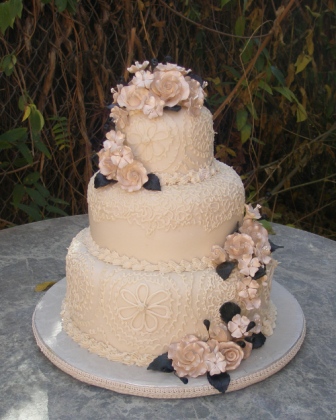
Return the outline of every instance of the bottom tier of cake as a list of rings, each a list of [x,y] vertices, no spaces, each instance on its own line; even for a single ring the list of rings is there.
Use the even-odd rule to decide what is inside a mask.
[[[259,282],[258,296],[261,300],[260,307],[249,310],[241,296],[242,287],[241,276],[236,267],[225,282],[211,266],[210,262],[204,260],[166,264],[156,267],[121,257],[118,259],[108,251],[101,249],[93,242],[88,229],[84,229],[73,240],[67,255],[67,289],[62,311],[63,328],[71,338],[84,348],[109,360],[142,366],[146,366],[157,356],[167,351],[169,344],[181,340],[186,334],[194,334],[204,340],[209,336],[203,322],[206,318],[212,323],[220,323],[219,309],[222,304],[229,301],[237,303],[242,308],[242,314],[252,319],[255,314],[260,315],[261,330],[265,336],[271,335],[275,326],[276,310],[270,299],[270,292],[274,266],[272,262],[268,266],[266,275]]]

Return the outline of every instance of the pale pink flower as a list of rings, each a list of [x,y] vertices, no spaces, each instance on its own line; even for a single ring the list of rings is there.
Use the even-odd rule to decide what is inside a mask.
[[[244,220],[242,226],[238,229],[241,233],[249,235],[252,239],[255,245],[254,252],[255,256],[259,259],[260,263],[264,264],[268,264],[271,260],[270,253],[271,255],[271,247],[268,240],[268,232],[260,223],[253,219],[248,218]]]
[[[257,312],[253,317],[253,321],[254,321],[256,325],[250,330],[252,333],[259,334],[261,332],[262,326],[261,318],[259,314]]]
[[[239,296],[243,299],[246,306],[246,309],[250,310],[252,309],[259,308],[261,303],[261,299],[257,296],[258,289],[259,287],[259,283],[248,276],[240,280],[239,285]]]
[[[165,102],[158,97],[153,95],[150,95],[146,100],[145,104],[143,108],[143,113],[148,116],[149,120],[163,115],[163,107],[165,106]]]
[[[135,73],[142,70],[146,69],[149,64],[149,61],[145,61],[142,63],[137,62],[139,61],[135,61],[135,64],[130,66],[131,67],[127,68],[128,72],[131,73]]]
[[[252,343],[245,341],[245,347],[242,348],[244,355],[243,359],[245,360],[246,359],[249,357],[252,351],[253,347]]]
[[[117,86],[117,90],[116,90],[113,88],[112,87],[111,91],[113,95],[113,102],[116,103],[121,91],[121,90],[124,86],[123,84],[119,84]]]
[[[187,76],[185,79],[186,80],[188,84],[190,89],[190,93],[188,99],[182,102],[181,105],[188,108],[191,113],[195,116],[199,115],[204,102],[205,94],[205,93],[200,84],[198,81]]]
[[[260,219],[261,217],[259,210],[262,207],[258,203],[254,209],[253,208],[251,204],[245,204],[245,213],[244,220],[247,219]]]
[[[211,260],[212,260],[214,264],[218,265],[228,260],[228,256],[223,248],[218,245],[213,245],[211,251]]]
[[[252,255],[253,253],[254,243],[251,237],[244,233],[235,233],[228,236],[224,245],[224,249],[229,256],[231,260],[237,260],[241,259],[243,255]]]
[[[102,150],[98,152],[99,160],[99,165],[100,171],[106,178],[110,180],[115,179],[117,170],[117,166],[113,164],[112,160],[111,159],[111,154],[109,150],[102,149]]]
[[[103,145],[105,150],[109,150],[112,152],[122,147],[125,139],[125,134],[121,133],[123,132],[117,131],[112,130],[106,133],[106,135],[107,140],[103,141]]]
[[[131,149],[127,146],[122,146],[124,147],[119,148],[114,151],[113,152],[111,156],[112,163],[121,169],[127,165],[133,162],[133,154]]]
[[[246,276],[249,276],[254,277],[260,266],[260,262],[259,262],[258,258],[252,258],[252,256],[247,254],[244,254],[238,261],[238,268],[240,272]]]
[[[133,161],[133,162],[121,168],[119,167],[117,171],[117,179],[120,184],[121,188],[130,192],[137,191],[144,185],[148,180],[147,172],[143,165],[138,161]]]
[[[114,106],[111,111],[110,116],[113,120],[115,123],[117,128],[122,130],[127,126],[128,122],[128,115],[129,115],[128,111],[123,109],[118,106]]]
[[[248,324],[249,326],[250,320],[245,316],[241,316],[240,314],[236,314],[228,324],[228,329],[230,332],[232,337],[235,338],[240,338],[249,334],[246,331]]]
[[[241,347],[237,344],[231,341],[227,342],[222,342],[218,344],[218,351],[223,355],[226,362],[226,371],[228,371],[236,369],[240,364],[243,359],[244,355],[244,353]]]
[[[158,71],[154,72],[154,77],[153,81],[151,85],[151,90],[155,95],[159,97],[164,101],[166,106],[172,107],[176,105],[180,102],[187,99],[189,95],[190,91],[189,86],[185,79],[179,71]]]
[[[184,75],[189,74],[187,73],[191,72],[191,69],[187,70],[183,67],[176,65],[178,64],[169,63],[165,64],[159,63],[155,68],[155,72],[158,71],[166,72],[169,71],[177,71]]]
[[[146,71],[142,70],[136,72],[134,77],[132,79],[131,83],[137,86],[138,87],[143,87],[147,89],[149,89],[154,77],[154,76],[150,71]]]
[[[205,357],[205,362],[207,367],[207,371],[209,372],[211,376],[219,374],[226,371],[226,367],[227,363],[224,356],[223,355],[219,350],[219,343],[215,340],[210,340],[206,343],[210,346],[211,352],[206,354]]]
[[[117,100],[119,105],[125,107],[128,111],[133,110],[142,110],[143,107],[148,95],[148,90],[144,88],[139,88],[133,84],[129,86],[125,86],[122,88]]]
[[[225,324],[221,323],[213,325],[211,322],[209,330],[209,334],[210,338],[215,340],[219,342],[224,342],[229,341],[231,340],[231,336],[229,331]]]
[[[193,335],[188,335],[179,342],[170,344],[168,351],[168,358],[172,360],[172,364],[178,376],[183,377],[188,376],[193,377],[197,377],[206,373],[207,372],[206,357],[211,351],[209,345],[203,341],[200,341],[199,338]]]

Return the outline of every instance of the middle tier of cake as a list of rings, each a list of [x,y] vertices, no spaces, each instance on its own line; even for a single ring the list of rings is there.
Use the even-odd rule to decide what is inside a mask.
[[[118,184],[112,185],[98,189],[94,188],[94,179],[91,179],[88,190],[88,198],[91,236],[98,246],[111,252],[111,262],[113,262],[112,254],[115,258],[125,258],[148,262],[155,265],[162,263],[198,260],[210,256],[212,245],[223,245],[227,236],[235,231],[238,223],[242,221],[244,210],[244,190],[243,185],[239,177],[233,169],[222,163],[213,161],[213,174],[209,174],[200,182],[171,185],[163,185],[161,191],[150,191],[143,189],[132,193],[122,190]]]

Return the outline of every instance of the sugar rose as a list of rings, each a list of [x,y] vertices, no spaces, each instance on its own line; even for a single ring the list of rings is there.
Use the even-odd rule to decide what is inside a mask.
[[[126,126],[128,122],[128,111],[123,109],[118,106],[114,106],[111,111],[110,116],[113,120],[115,123],[118,130],[123,130]]]
[[[172,364],[176,372],[179,377],[189,376],[194,378],[207,373],[206,356],[210,354],[211,350],[207,343],[199,340],[199,338],[193,335],[188,335],[179,342],[171,344],[168,349],[168,358],[172,360]]]
[[[244,357],[244,353],[241,347],[233,342],[229,341],[231,342],[222,342],[218,344],[218,351],[223,355],[226,362],[226,371],[234,370],[235,369],[239,366],[241,362]]]
[[[133,161],[133,162],[127,165],[122,168],[118,168],[117,173],[117,180],[119,181],[121,188],[130,192],[136,191],[140,189],[148,180],[147,171],[141,163],[137,161]]]
[[[230,341],[231,337],[230,333],[227,328],[223,323],[219,323],[221,324],[210,324],[209,334],[210,338],[215,340],[219,342],[223,342]]]
[[[148,90],[142,87],[138,87],[135,85],[131,85],[129,86],[124,86],[121,90],[119,95],[117,99],[117,102],[120,106],[125,107],[129,110],[141,110],[143,107],[145,102],[148,95]]]
[[[237,260],[241,259],[245,255],[253,255],[254,243],[252,239],[248,234],[242,233],[235,233],[228,236],[225,243],[224,248],[231,260]]]
[[[213,245],[211,251],[211,259],[215,265],[218,265],[224,262],[229,258],[223,248],[218,245]]]
[[[151,85],[151,89],[154,94],[159,97],[164,101],[166,106],[172,107],[176,105],[180,102],[187,99],[190,93],[190,89],[188,84],[183,76],[179,71],[172,70],[167,72],[159,71],[155,72],[153,81]]]
[[[106,178],[110,180],[115,179],[117,170],[117,166],[113,164],[112,160],[111,159],[111,154],[109,150],[102,149],[98,154],[99,158],[99,165],[100,171]]]

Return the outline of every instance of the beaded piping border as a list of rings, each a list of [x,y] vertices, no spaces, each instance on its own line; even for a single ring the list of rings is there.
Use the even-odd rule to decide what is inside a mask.
[[[158,386],[141,386],[109,380],[92,375],[82,371],[59,358],[39,337],[35,324],[35,309],[32,326],[35,338],[40,349],[51,362],[63,371],[73,377],[85,383],[103,388],[120,393],[131,395],[153,398],[174,399],[189,398],[219,394],[221,393],[210,385],[181,388],[176,388],[172,387],[168,388],[161,388]],[[281,358],[266,368],[254,373],[238,379],[232,379],[228,388],[227,392],[238,390],[259,382],[278,372],[293,359],[299,350],[304,340],[306,331],[306,323],[303,319],[303,328],[300,337],[293,347]]]
[[[115,251],[111,251],[105,248],[101,248],[93,239],[90,232],[90,228],[85,228],[74,238],[81,242],[87,249],[90,254],[101,261],[135,271],[146,271],[150,272],[157,271],[164,273],[175,272],[179,273],[184,272],[201,271],[210,268],[215,269],[211,259],[207,257],[203,257],[202,259],[194,258],[190,261],[182,260],[178,263],[174,261],[160,262],[156,265],[145,260],[139,260],[133,257],[129,257],[125,255],[120,255]]]
[[[210,166],[204,166],[196,170],[192,170],[185,174],[177,173],[159,173],[161,172],[156,173],[160,180],[161,185],[171,186],[172,185],[185,185],[189,183],[195,184],[200,183],[207,179],[211,178],[214,175],[219,171],[219,167],[218,162],[214,159]]]

